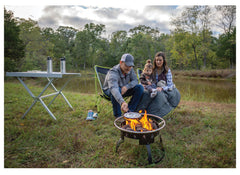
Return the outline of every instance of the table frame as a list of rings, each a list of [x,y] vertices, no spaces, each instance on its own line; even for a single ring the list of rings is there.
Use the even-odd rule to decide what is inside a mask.
[[[56,118],[52,112],[50,111],[49,106],[51,105],[58,95],[61,95],[64,99],[70,108],[73,110],[73,107],[63,93],[63,90],[74,76],[79,76],[80,78],[81,74],[79,73],[66,73],[64,74],[57,72],[50,73],[50,74],[46,72],[8,72],[7,71],[6,76],[17,77],[17,78],[27,91],[34,100],[30,107],[27,110],[23,115],[21,118],[23,119],[37,102],[39,101],[53,119],[56,120]],[[35,96],[23,81],[23,77],[46,77],[48,81],[48,82],[38,96]],[[59,91],[53,84],[54,79],[58,78],[62,78],[64,76],[69,76],[69,77],[66,82]],[[49,86],[53,86],[52,87],[56,92],[46,95],[43,96],[43,94],[47,89]],[[55,96],[47,106],[42,99],[50,96]]]

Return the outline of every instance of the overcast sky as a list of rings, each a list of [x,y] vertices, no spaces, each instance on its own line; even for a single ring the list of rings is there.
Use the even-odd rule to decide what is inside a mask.
[[[37,5],[30,3],[23,3],[27,0],[20,1],[16,1],[16,3],[9,3],[9,5],[4,5],[7,10],[13,11],[15,17],[25,18],[26,19],[30,18],[38,22],[40,27],[50,27],[56,29],[60,26],[69,26],[78,29],[82,29],[86,23],[104,24],[106,31],[106,37],[108,37],[111,33],[119,30],[123,30],[127,31],[130,29],[139,25],[144,25],[149,26],[153,28],[157,28],[163,33],[170,33],[170,29],[172,29],[170,22],[171,17],[181,12],[182,9],[186,8],[188,4],[174,5],[174,0],[171,5],[164,5],[164,2],[158,1],[147,0],[143,3],[140,1],[122,0],[117,3],[115,1],[103,0],[99,1],[87,0],[89,1],[84,0],[78,1],[78,5],[67,5],[72,3],[71,0],[68,1],[68,4],[46,5]],[[214,33],[217,34],[222,31],[218,28],[214,28]],[[168,0],[167,2],[172,2],[172,0]],[[42,0],[45,2],[47,0]],[[230,5],[232,1],[230,0]],[[226,5],[227,3],[223,1]]]
[[[165,33],[169,33],[170,27],[169,23],[171,16],[177,12],[179,7],[177,6],[162,6],[158,5],[150,6],[143,5],[145,6],[131,7],[105,7],[82,5],[77,5],[69,6],[71,5],[57,6],[12,6],[6,5],[5,9],[13,11],[15,17],[19,17],[27,19],[30,18],[37,21],[40,27],[50,27],[55,29],[61,26],[70,26],[79,29],[83,28],[86,23],[92,22],[96,24],[104,24],[106,27],[106,31],[111,34],[112,32],[120,30],[125,30],[127,31],[132,28],[139,25],[139,24],[149,26],[153,28],[159,28],[161,32]]]

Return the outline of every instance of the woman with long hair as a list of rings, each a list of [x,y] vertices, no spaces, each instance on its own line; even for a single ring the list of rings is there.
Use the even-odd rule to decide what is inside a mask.
[[[154,82],[157,86],[157,94],[154,98],[150,98],[149,93],[148,91],[144,91],[142,98],[138,106],[137,111],[140,110],[146,110],[149,114],[153,114],[158,116],[163,117],[165,116],[175,108],[176,108],[180,101],[181,96],[178,90],[175,86],[172,80],[172,74],[170,69],[167,65],[167,63],[165,55],[163,52],[157,52],[154,58],[153,65],[153,74]]]
[[[163,52],[157,52],[154,58],[153,65],[153,73],[155,81],[156,82],[158,91],[162,91],[163,90],[165,91],[172,90],[175,86],[172,81],[172,74],[170,69],[167,65],[167,63],[165,55]]]

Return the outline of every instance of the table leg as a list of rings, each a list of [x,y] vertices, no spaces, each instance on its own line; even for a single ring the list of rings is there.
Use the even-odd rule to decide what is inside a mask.
[[[35,104],[37,102],[36,98],[32,104],[24,114],[21,118],[24,119],[24,118],[31,109]]]
[[[36,104],[37,100],[36,98],[31,91],[20,77],[17,77],[20,82],[25,88],[30,95],[34,100],[34,101],[28,109],[21,118],[23,119],[35,104]]]
[[[64,99],[71,109],[73,110],[73,108],[69,101],[67,99],[62,92],[62,91],[70,81],[71,79],[70,77],[67,81],[59,91],[57,89],[53,84],[52,82],[51,85],[56,92],[58,92],[56,95],[51,101],[48,105],[49,107],[56,98],[60,93]],[[49,78],[48,79],[47,77],[48,81],[50,81]]]
[[[48,83],[43,90],[39,95],[38,97],[37,97],[40,102],[50,115],[54,120],[56,120],[55,116],[53,114],[46,105],[41,98],[42,95],[46,90],[52,83],[54,79],[53,77],[52,79],[50,79]]]
[[[39,100],[43,106],[54,120],[56,120],[55,116],[53,114],[46,105],[41,98]]]
[[[35,97],[33,94],[24,82],[20,77],[17,77],[20,82],[25,88],[29,94],[30,94],[32,98],[36,98]]]
[[[24,114],[22,117],[22,119],[24,118],[31,109],[36,103],[38,101],[40,101],[44,108],[45,108],[52,118],[56,120],[55,116],[52,113],[42,100],[41,97],[42,95],[46,90],[52,82],[55,79],[50,79],[48,83],[44,88],[40,94],[36,97],[35,97],[31,91],[20,77],[18,77],[18,79],[25,88],[27,91],[31,96],[34,100],[34,101],[28,109]]]

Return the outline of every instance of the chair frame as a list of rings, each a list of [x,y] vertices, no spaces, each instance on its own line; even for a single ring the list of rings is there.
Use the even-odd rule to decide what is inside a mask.
[[[98,70],[96,69],[99,68],[111,70],[109,69],[111,68],[97,65],[94,66],[95,74],[95,92],[97,97],[96,102],[97,111],[99,114],[101,110],[100,108],[100,104],[101,98],[105,99],[107,101],[111,102],[111,99],[106,95],[105,94],[103,91],[103,84],[100,79]],[[97,85],[98,83],[101,89],[101,94],[98,93],[98,85]],[[110,112],[109,110],[107,113]]]
[[[140,78],[142,71],[142,69],[138,68],[137,69],[137,76],[139,84],[142,82],[140,82]]]

